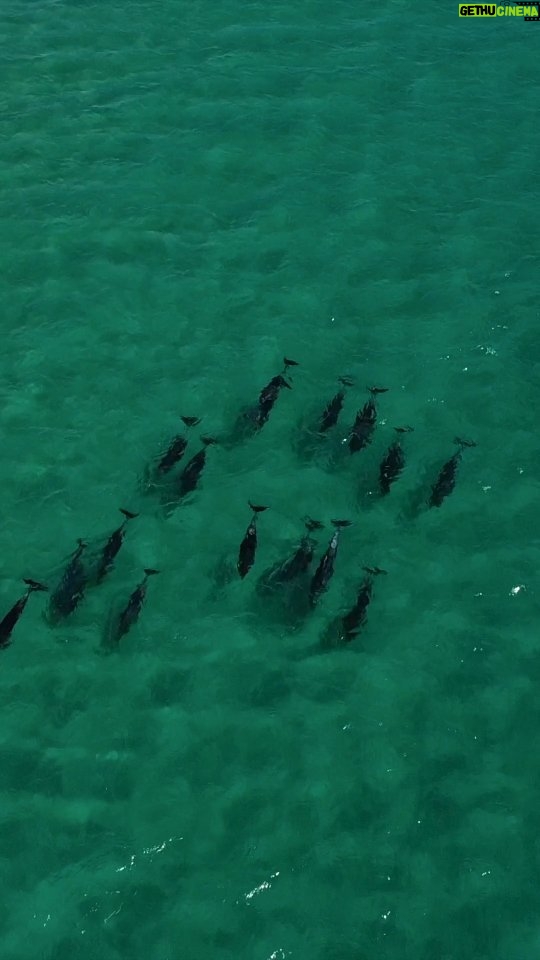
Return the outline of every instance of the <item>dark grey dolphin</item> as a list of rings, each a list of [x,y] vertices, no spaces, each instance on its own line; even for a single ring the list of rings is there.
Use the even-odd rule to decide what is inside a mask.
[[[379,479],[381,494],[386,496],[390,491],[391,485],[397,480],[405,466],[405,455],[400,437],[390,445],[380,466]],[[413,427],[396,427],[395,430],[400,435],[413,431]]]
[[[240,545],[237,566],[238,573],[242,579],[246,576],[249,571],[254,564],[257,546],[257,538],[256,519],[258,514],[266,510],[267,506],[259,506],[249,503],[253,515],[247,528],[243,539]]]
[[[174,437],[170,442],[168,448],[159,460],[156,466],[156,473],[162,475],[167,473],[183,458],[187,445],[188,441],[186,436],[179,434]],[[200,418],[194,417],[182,416],[181,419],[187,427],[191,427],[200,423]]]
[[[329,429],[337,424],[338,419],[342,409],[345,397],[345,389],[341,388],[328,403],[321,416],[318,429],[320,433],[324,433]],[[353,385],[353,380],[348,377],[339,377],[337,381],[345,387],[349,387]]]
[[[372,568],[368,567],[363,567],[364,571],[368,574],[361,583],[357,596],[356,602],[349,612],[341,619],[339,626],[339,640],[346,642],[351,642],[357,635],[360,629],[367,622],[367,610],[371,601],[375,576],[382,574],[386,574],[386,571],[376,567]]]
[[[429,507],[440,507],[446,497],[450,495],[455,486],[457,470],[462,458],[463,449],[467,447],[472,447],[476,446],[476,442],[463,440],[456,437],[454,441],[458,445],[458,449],[454,455],[447,461],[443,465],[436,481],[433,486],[429,501]]]
[[[309,593],[310,603],[313,608],[316,604],[321,594],[326,590],[334,572],[335,561],[337,557],[340,529],[350,525],[352,521],[346,520],[332,520],[331,523],[336,528],[334,533],[311,581]]]
[[[5,615],[0,623],[0,649],[5,648],[10,645],[12,632],[23,612],[27,603],[31,593],[37,591],[47,591],[48,587],[36,581],[29,579],[24,579],[23,582],[27,585],[27,589],[23,596],[19,598],[16,602]]]
[[[196,489],[205,466],[206,462],[207,449],[209,446],[217,443],[216,439],[204,435],[201,439],[203,446],[199,452],[189,461],[179,478],[178,491],[179,496],[182,497]]]
[[[275,565],[261,578],[261,582],[264,587],[277,586],[295,580],[307,571],[312,562],[317,541],[311,536],[312,532],[323,528],[322,522],[306,517],[304,521],[307,532],[302,538],[294,553],[286,560]]]
[[[130,596],[126,605],[121,612],[114,626],[112,634],[112,639],[114,643],[118,643],[121,638],[125,635],[138,620],[147,592],[147,582],[149,577],[158,573],[158,570],[151,568],[144,568],[144,578],[137,586]]]
[[[282,389],[292,389],[291,383],[285,376],[290,368],[299,365],[296,361],[284,357],[284,366],[282,372],[272,378],[266,386],[261,390],[257,404],[241,413],[232,434],[232,439],[245,439],[249,436],[261,430],[268,420],[271,412]]]
[[[88,544],[81,539],[77,540],[78,545],[63,573],[61,580],[56,589],[51,596],[49,607],[49,615],[53,620],[67,616],[75,610],[82,598],[88,581],[88,574],[81,559]]]
[[[118,508],[125,518],[123,523],[110,535],[104,547],[99,559],[95,576],[96,583],[100,583],[112,567],[115,559],[123,543],[125,536],[126,526],[129,520],[137,517],[138,515],[122,508]]]
[[[349,447],[351,454],[359,451],[370,443],[372,435],[376,425],[377,411],[375,401],[375,395],[386,392],[388,388],[371,387],[369,390],[371,397],[362,408],[358,412],[350,434],[349,443]]]

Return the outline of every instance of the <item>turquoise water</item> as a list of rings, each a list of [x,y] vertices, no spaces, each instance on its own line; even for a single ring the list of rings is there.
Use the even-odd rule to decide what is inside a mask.
[[[2,658],[0,934],[3,960],[245,960],[534,960],[540,948],[537,900],[540,765],[535,747],[540,721],[535,581],[540,552],[537,507],[539,149],[537,78],[540,27],[533,23],[458,19],[457,5],[322,3],[94,3],[5,0],[0,11],[3,140],[0,162],[2,349],[2,612],[20,596],[23,575],[55,582],[78,537],[106,537],[119,522],[119,506],[138,511],[112,574],[54,631],[44,620],[41,596],[32,597]],[[301,362],[262,433],[244,445],[212,447],[198,494],[169,516],[139,486],[144,467],[176,430],[180,413],[204,418],[189,441],[195,453],[201,431],[224,439],[240,411],[280,369],[284,353]],[[333,517],[350,517],[330,588],[314,614],[298,620],[256,597],[257,577],[297,544],[305,513],[325,521],[321,550]],[[363,564],[383,566],[363,633],[346,648],[322,652],[320,634],[354,602]],[[345,373],[355,377],[336,434],[336,457],[304,455],[305,430]],[[126,601],[147,566],[157,567],[139,623],[109,656],[101,643],[111,605]],[[386,386],[373,445],[353,458],[338,451],[372,383]],[[386,500],[376,497],[377,468],[397,424],[411,424],[406,472]],[[457,435],[478,441],[463,457],[455,492],[439,511],[420,508]],[[260,518],[257,563],[245,581],[226,577],[249,519],[248,499],[270,506]]]

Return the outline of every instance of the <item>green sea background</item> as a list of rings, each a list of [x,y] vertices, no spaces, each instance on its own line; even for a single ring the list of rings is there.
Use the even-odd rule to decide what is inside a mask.
[[[0,214],[2,510],[1,615],[22,595],[22,576],[56,582],[78,536],[98,541],[119,525],[119,506],[137,511],[112,574],[54,629],[45,621],[42,595],[33,595],[1,658],[0,940],[2,960],[532,960],[540,956],[539,660],[537,578],[540,550],[538,506],[540,124],[538,94],[540,25],[517,18],[459,19],[457,3],[247,2],[4,0],[0,12]],[[305,514],[324,521],[317,561],[330,535],[332,517],[348,518],[331,586],[315,611],[300,618],[258,596],[257,578],[298,544]],[[144,468],[178,430],[180,415],[201,416],[187,449],[196,453],[201,432],[215,436],[200,489],[167,516],[156,497],[140,491]],[[284,354],[300,363],[262,432],[242,445],[224,442],[239,413],[281,369]],[[320,642],[327,625],[353,605],[364,565],[381,566],[366,626],[354,643],[326,650]],[[147,566],[157,567],[139,622],[111,654],[102,644],[111,605],[125,602]],[[342,443],[370,385],[386,386],[372,445],[352,458]],[[304,439],[344,374],[354,377],[333,441],[312,456]],[[457,435],[477,442],[463,454],[455,491],[439,510],[425,508],[430,488]],[[407,468],[387,499],[377,495],[378,466],[397,426],[407,424]],[[244,581],[228,574],[249,520],[248,500],[270,507],[260,518],[257,563]]]

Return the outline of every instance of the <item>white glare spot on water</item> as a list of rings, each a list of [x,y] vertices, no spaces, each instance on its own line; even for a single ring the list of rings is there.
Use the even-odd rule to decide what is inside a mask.
[[[482,486],[482,488],[483,492],[487,492],[491,490],[492,489],[491,485],[485,485],[487,486]]]
[[[264,882],[245,895],[247,900],[252,899],[254,896],[271,887],[271,885],[268,881],[264,881]]]
[[[526,591],[526,589],[525,585],[521,584],[514,586],[511,590],[509,595],[514,596],[518,595],[521,591]]]
[[[333,323],[335,322],[335,317],[331,317],[331,318],[330,322]]]
[[[496,295],[500,295],[500,291],[499,290],[495,290],[494,293]]]
[[[479,592],[473,595],[476,597],[480,597],[483,596],[483,593],[481,592]]]
[[[463,369],[462,367],[462,372],[468,372],[468,367],[464,367]]]
[[[510,278],[511,274],[511,271],[506,271],[504,275],[505,278]]]
[[[268,881],[264,881],[259,885],[251,890],[251,891],[244,895],[246,901],[250,901],[255,895],[258,895],[264,891],[270,889],[272,885],[269,880]],[[270,875],[270,880],[276,879],[279,875],[279,870],[275,873]]]
[[[390,909],[387,913],[383,913],[381,918],[384,920],[387,920],[391,914],[391,910]]]
[[[491,355],[496,356],[497,352],[494,348],[488,345],[480,344],[476,348],[487,355]]]
[[[488,871],[483,871],[481,875],[483,877],[487,876],[491,874],[491,870],[486,870]]]
[[[149,854],[153,852],[162,852],[165,848],[167,844],[167,841],[165,841],[160,845],[142,849],[144,854]]]
[[[288,954],[290,956],[290,952],[287,954],[285,952],[282,948],[278,948],[277,950],[273,951],[271,955],[269,956],[268,960],[285,960],[285,958]]]
[[[154,853],[159,853],[166,849],[167,845],[176,840],[183,840],[182,836],[168,838],[160,844],[145,848],[143,848],[142,853],[143,856],[148,856]],[[132,869],[135,864],[137,854],[132,854],[129,863],[118,868],[116,868],[116,872],[122,872],[128,869]]]

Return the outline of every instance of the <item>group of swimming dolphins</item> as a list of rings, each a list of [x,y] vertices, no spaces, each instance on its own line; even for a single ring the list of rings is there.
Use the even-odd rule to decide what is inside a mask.
[[[100,584],[112,568],[124,541],[127,524],[138,515],[122,508],[123,520],[89,562],[86,541],[80,540],[50,598],[46,617],[52,624],[74,612],[88,587]],[[218,442],[210,436],[201,436],[202,446],[178,475],[171,473],[184,456],[189,441],[182,433],[174,437],[166,449],[146,471],[145,490],[160,490],[164,502],[170,509],[197,488],[205,466],[208,447]],[[305,524],[307,531],[292,556],[277,564],[260,578],[262,589],[273,591],[293,582],[298,582],[308,574],[317,544],[311,533],[323,527],[322,522],[306,517]],[[261,390],[257,404],[240,414],[231,439],[236,442],[260,431],[266,423],[282,389],[291,389],[290,369],[299,365],[294,361],[284,357],[284,369]],[[366,575],[359,588],[355,604],[337,623],[336,640],[343,642],[352,641],[366,621],[375,577],[386,572],[378,567],[363,567]],[[335,529],[307,588],[306,597],[310,606],[314,608],[333,576],[341,529],[350,525],[351,520],[331,520]],[[146,567],[143,578],[130,595],[126,604],[109,625],[109,642],[116,645],[138,619],[146,596],[148,578],[160,571]],[[368,400],[358,412],[349,433],[348,446],[351,454],[359,452],[371,442],[377,419],[376,397],[388,388],[370,387]],[[381,495],[389,495],[392,485],[399,477],[406,463],[402,439],[413,427],[396,427],[397,438],[389,447],[380,465],[379,484]],[[474,442],[456,438],[457,450],[443,465],[432,488],[428,503],[430,507],[439,507],[454,488],[458,468],[464,448],[474,446]],[[257,547],[257,516],[268,507],[251,504],[252,516],[239,548],[237,571],[242,580],[249,572],[255,562]],[[13,630],[21,616],[32,593],[49,590],[46,585],[31,579],[24,579],[27,589],[0,622],[0,648],[9,647]],[[340,388],[325,407],[315,430],[316,435],[322,438],[336,425],[344,403],[346,388],[354,385],[350,377],[339,377]],[[201,422],[197,417],[181,417],[188,429]]]

